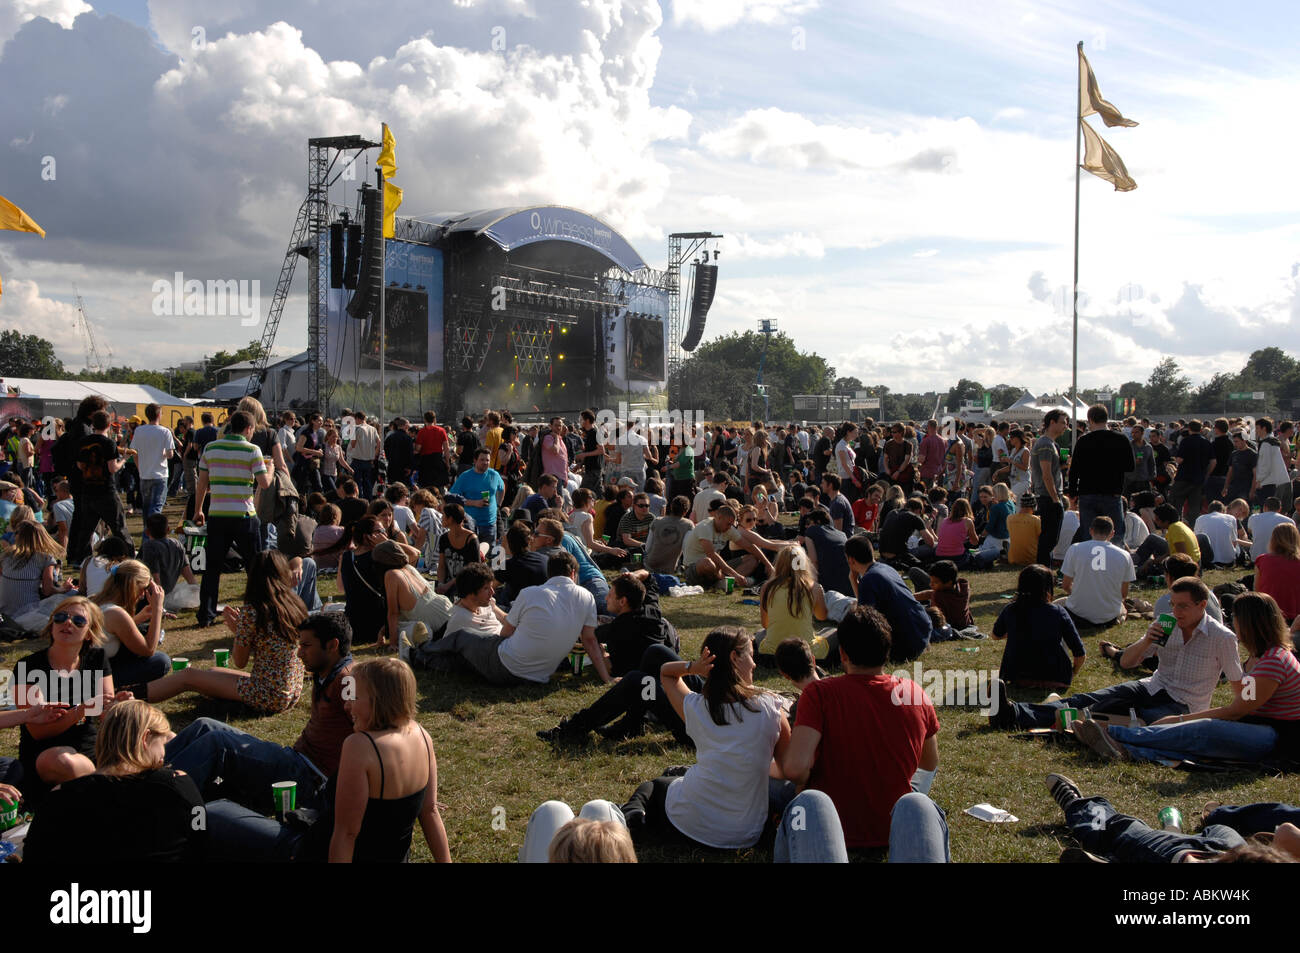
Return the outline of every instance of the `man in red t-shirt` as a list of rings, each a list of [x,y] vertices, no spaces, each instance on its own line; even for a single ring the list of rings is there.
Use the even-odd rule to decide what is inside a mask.
[[[436,415],[432,410],[424,414],[424,425],[417,433],[414,439],[418,461],[420,487],[427,489],[445,489],[450,481],[446,453],[448,438],[447,430],[437,424]]]
[[[911,791],[911,781],[918,768],[933,772],[939,764],[937,737],[939,722],[933,705],[919,684],[883,673],[891,645],[889,624],[877,609],[857,605],[841,622],[837,631],[843,675],[811,683],[799,697],[795,727],[782,765],[784,776],[800,787],[825,792],[836,807],[847,848],[883,847],[889,845],[891,812],[898,800]]]

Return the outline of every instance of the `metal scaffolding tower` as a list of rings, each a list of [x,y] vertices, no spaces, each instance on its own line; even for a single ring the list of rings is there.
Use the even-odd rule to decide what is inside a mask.
[[[684,301],[681,292],[681,265],[704,248],[704,260],[708,260],[709,250],[708,243],[724,237],[710,232],[695,232],[691,233],[673,233],[669,235],[668,265],[664,275],[664,284],[667,290],[669,314],[668,345],[669,408],[685,409],[687,397],[682,391],[683,383],[679,376],[684,358],[681,343],[685,336],[689,318],[689,308],[693,289],[689,289]]]

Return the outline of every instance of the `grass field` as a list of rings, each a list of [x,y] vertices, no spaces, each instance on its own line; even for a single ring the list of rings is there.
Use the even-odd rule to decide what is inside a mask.
[[[585,800],[604,797],[621,804],[641,781],[655,777],[668,765],[692,763],[694,755],[665,732],[619,743],[605,742],[594,734],[588,747],[554,749],[534,736],[601,695],[601,682],[590,670],[581,677],[557,674],[548,685],[501,689],[464,677],[418,673],[420,721],[433,738],[439,765],[439,794],[454,861],[515,861],[531,811],[544,800],[558,797],[577,809]],[[1245,772],[1219,774],[1189,773],[1149,764],[1106,764],[1082,746],[1032,740],[989,730],[977,707],[939,709],[941,765],[931,795],[947,813],[955,862],[1055,862],[1062,847],[1072,844],[1058,808],[1046,793],[1043,777],[1056,771],[1077,779],[1085,794],[1103,793],[1121,810],[1154,822],[1159,809],[1170,804],[1180,809],[1189,829],[1197,825],[1202,803],[1211,799],[1229,803],[1300,800],[1300,781]],[[712,626],[727,623],[758,627],[758,606],[743,605],[740,592],[664,600],[665,614],[674,622],[692,658]],[[225,626],[197,629],[192,612],[168,623],[165,651],[211,667],[214,649],[232,644]],[[1136,618],[1102,634],[1084,634],[1089,657],[1074,684],[1079,691],[1099,688],[1125,678],[1095,652],[1099,637],[1124,645],[1138,638],[1148,623]],[[1001,660],[1002,643],[939,643],[921,658],[925,668],[996,671]],[[1017,569],[969,574],[973,615],[981,630],[987,632],[1015,586]],[[309,690],[295,710],[278,716],[236,721],[241,730],[291,745],[308,717]],[[748,851],[683,853],[643,849],[642,860],[769,861],[769,842]],[[988,802],[1019,816],[1019,823],[990,825],[962,813],[978,802]],[[196,717],[197,696],[183,696],[162,704],[176,730]],[[0,666],[7,668],[41,645],[32,640],[0,647]],[[243,576],[225,576],[221,587],[222,601],[238,602]],[[763,685],[779,691],[789,687],[774,672],[760,668],[754,677]],[[16,755],[17,730],[0,735],[0,754]],[[337,594],[332,576],[321,581],[322,599]],[[1208,574],[1211,586],[1240,575],[1228,571]],[[412,859],[430,859],[418,832]],[[1137,590],[1136,594],[1153,602],[1157,590]],[[1215,703],[1227,702],[1229,690],[1221,685]],[[356,651],[358,659],[375,654],[372,645]],[[128,522],[138,541],[140,518]]]

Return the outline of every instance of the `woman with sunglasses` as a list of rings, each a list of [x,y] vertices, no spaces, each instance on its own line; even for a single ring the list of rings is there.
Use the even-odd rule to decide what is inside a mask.
[[[49,646],[18,661],[17,704],[24,709],[47,705],[65,706],[60,718],[50,723],[30,723],[22,726],[19,745],[19,759],[24,769],[25,792],[32,801],[38,801],[55,785],[94,772],[93,760],[99,717],[117,701],[130,696],[116,693],[110,663],[103,648],[105,638],[102,613],[95,604],[83,596],[73,596],[59,603],[40,635],[49,640]]]
[[[35,816],[23,847],[25,863],[172,862],[200,860],[206,835],[206,824],[195,824],[202,815],[204,802],[192,778],[165,765],[165,743],[174,736],[163,712],[139,699],[120,702],[104,716],[96,741],[94,772],[64,783],[48,797]]]
[[[212,698],[241,702],[262,714],[277,714],[294,708],[302,692],[305,670],[298,656],[298,625],[307,618],[307,609],[295,591],[287,559],[275,549],[257,554],[249,567],[243,607],[226,606],[223,619],[235,637],[229,660],[232,668],[183,669],[146,684],[145,698],[156,703],[186,691],[193,691]],[[252,672],[240,671],[252,659]]]

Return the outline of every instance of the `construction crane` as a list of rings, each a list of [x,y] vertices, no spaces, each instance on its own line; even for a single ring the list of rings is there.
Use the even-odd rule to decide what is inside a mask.
[[[104,373],[106,368],[98,350],[92,326],[86,314],[83,300],[74,283],[74,294],[77,306],[78,318],[74,323],[80,332],[82,339],[86,357],[86,370],[98,374]],[[110,365],[113,357],[110,347],[109,352]]]

